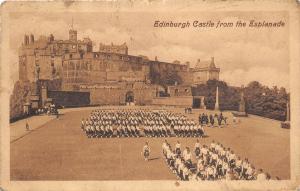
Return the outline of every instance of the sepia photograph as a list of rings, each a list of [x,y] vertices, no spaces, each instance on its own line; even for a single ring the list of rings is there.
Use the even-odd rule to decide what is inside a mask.
[[[62,2],[10,3],[5,5],[7,12],[3,15],[2,34],[7,38],[1,43],[2,53],[10,67],[6,73],[2,63],[1,70],[7,80],[3,89],[6,93],[8,133],[0,137],[7,135],[8,157],[7,175],[10,182],[55,181],[99,181],[110,184],[121,181],[133,183],[141,181],[148,185],[156,181],[169,182],[176,187],[209,183],[227,182],[268,183],[266,189],[272,189],[272,184],[293,180],[300,163],[293,162],[299,142],[293,141],[299,131],[290,120],[297,118],[295,108],[299,108],[297,89],[299,85],[295,68],[299,68],[299,63],[292,65],[292,22],[294,18],[289,11],[276,8],[280,5],[296,7],[297,3],[272,3],[275,8],[268,11],[225,9],[210,9],[198,11],[193,6],[197,2],[191,1],[178,8],[165,1],[129,2],[125,4],[113,2],[83,3],[66,1]],[[297,189],[297,182],[294,187],[283,187],[292,190]],[[223,1],[216,1],[213,6],[221,5]],[[20,10],[11,8],[14,3]],[[147,8],[138,8],[143,4]],[[123,188],[116,186],[114,190]]]

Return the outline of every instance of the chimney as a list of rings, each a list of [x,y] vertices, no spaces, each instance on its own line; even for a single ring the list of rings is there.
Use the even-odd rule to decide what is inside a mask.
[[[214,63],[214,57],[211,57],[211,63]]]
[[[155,57],[155,61],[158,61],[158,59],[156,55]]]

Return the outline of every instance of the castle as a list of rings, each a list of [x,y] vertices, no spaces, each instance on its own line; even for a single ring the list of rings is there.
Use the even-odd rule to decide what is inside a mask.
[[[216,67],[213,57],[210,61],[200,61],[200,58],[194,68],[190,68],[190,62],[182,63],[178,61],[171,63],[159,61],[156,56],[155,60],[151,60],[144,56],[134,56],[129,54],[126,43],[119,45],[105,45],[100,42],[98,51],[93,51],[93,43],[88,37],[81,40],[77,40],[77,31],[73,29],[69,29],[69,40],[56,40],[52,34],[48,36],[41,36],[36,41],[33,35],[25,35],[22,45],[19,50],[19,80],[24,81],[33,82],[40,85],[34,93],[42,95],[41,91],[42,87],[48,91],[76,92],[89,93],[89,101],[91,105],[114,104],[124,104],[131,102],[142,105],[153,103],[153,99],[160,97],[161,91],[165,90],[169,97],[184,96],[192,96],[190,89],[193,85],[203,84],[212,79],[219,80],[219,75],[220,69]],[[56,85],[50,85],[55,81],[61,81]],[[44,105],[43,101],[39,104]]]

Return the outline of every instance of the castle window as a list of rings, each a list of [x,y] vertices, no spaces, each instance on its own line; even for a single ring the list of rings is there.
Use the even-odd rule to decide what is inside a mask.
[[[188,92],[190,91],[187,89],[185,89],[186,94]]]
[[[70,59],[72,59],[72,54],[70,54]]]

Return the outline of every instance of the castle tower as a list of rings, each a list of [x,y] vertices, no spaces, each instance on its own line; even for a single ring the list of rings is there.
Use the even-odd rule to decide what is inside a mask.
[[[70,29],[69,32],[69,40],[72,41],[77,41],[77,31],[72,29]]]

